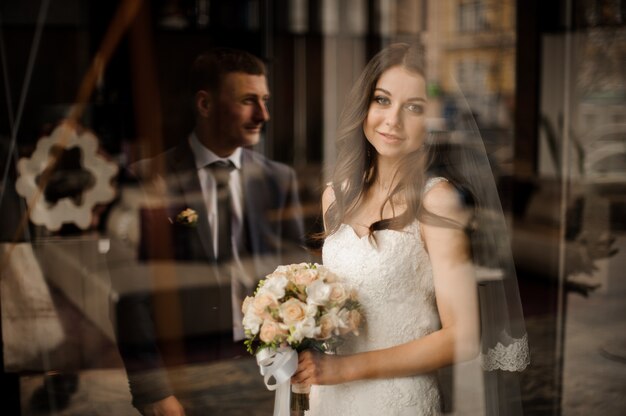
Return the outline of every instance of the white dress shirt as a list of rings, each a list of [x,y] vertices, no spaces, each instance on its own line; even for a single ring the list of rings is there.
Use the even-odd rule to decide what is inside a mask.
[[[241,148],[237,148],[228,158],[221,158],[202,144],[194,132],[189,136],[189,143],[192,150],[207,211],[211,232],[211,238],[215,257],[218,257],[218,242],[217,193],[217,185],[214,176],[208,166],[212,163],[218,161],[230,161],[236,167],[230,173],[229,187],[231,194],[232,208],[231,241],[233,257],[230,268],[231,282],[231,291],[233,322],[233,336],[236,341],[244,339],[241,308],[246,282],[250,280],[241,264],[237,248],[243,231],[243,195],[241,177],[242,155]]]

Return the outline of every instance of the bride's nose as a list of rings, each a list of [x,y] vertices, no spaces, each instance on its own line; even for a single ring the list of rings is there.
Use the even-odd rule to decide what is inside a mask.
[[[386,126],[391,127],[397,127],[401,125],[401,117],[400,110],[395,108],[390,108],[386,113],[384,122]]]

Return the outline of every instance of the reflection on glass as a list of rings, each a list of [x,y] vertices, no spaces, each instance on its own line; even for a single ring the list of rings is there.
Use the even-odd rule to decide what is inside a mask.
[[[569,148],[572,159],[570,170],[563,179],[572,190],[567,199],[576,203],[578,209],[569,211],[566,217],[568,228],[576,230],[566,237],[565,245],[576,251],[576,256],[566,257],[566,287],[574,288],[567,297],[564,348],[564,406],[594,406],[610,414],[626,403],[621,395],[610,393],[610,386],[624,375],[614,363],[626,361],[626,339],[618,328],[624,325],[624,303],[621,299],[626,289],[620,272],[625,264],[624,223],[617,212],[624,209],[622,197],[626,184],[626,79],[618,63],[626,57],[626,30],[610,27],[622,19],[617,2],[602,2],[595,24],[600,26],[577,32],[572,39],[576,47],[569,62],[573,83],[573,98],[563,109],[572,119]],[[589,388],[591,379],[595,387],[606,392],[605,397],[599,398],[579,394]],[[594,372],[605,370],[601,379],[594,377]]]
[[[508,222],[513,226],[512,246],[522,294],[532,358],[521,384],[524,414],[619,413],[626,406],[621,390],[626,343],[623,337],[625,251],[626,106],[624,1],[582,0],[535,5],[540,19],[518,23],[539,37],[535,62],[516,62],[519,46],[533,43],[519,38],[516,12],[532,6],[511,0],[456,0],[260,1],[161,0],[93,2],[2,2],[0,6],[0,51],[3,92],[0,102],[0,296],[4,378],[13,381],[16,394],[2,395],[3,407],[24,414],[137,414],[128,382],[129,375],[117,347],[121,330],[134,341],[147,331],[159,334],[162,348],[171,358],[167,380],[174,390],[200,393],[181,398],[189,413],[248,414],[272,412],[273,396],[264,387],[254,359],[245,353],[235,360],[219,354],[232,345],[216,343],[206,349],[200,339],[208,333],[233,331],[232,287],[219,276],[237,274],[246,292],[278,264],[321,259],[321,241],[313,237],[323,229],[320,198],[337,160],[335,145],[339,117],[350,88],[373,55],[392,43],[420,41],[427,48],[426,123],[429,131],[458,130],[474,123],[480,132]],[[194,165],[188,175],[169,175],[152,183],[149,168],[142,179],[130,174],[128,166],[186,142],[195,125],[196,95],[187,91],[188,71],[196,55],[212,45],[246,50],[261,58],[266,66],[267,95],[255,109],[268,124],[243,122],[243,130],[259,137],[252,154],[290,166],[296,174],[286,195],[298,195],[301,210],[265,209],[260,205],[279,185],[264,183],[258,172],[235,174],[229,179],[245,208],[232,230],[258,230],[257,236],[301,216],[308,251],[277,238],[235,240],[235,253],[256,245],[268,250],[248,250],[236,261],[217,264],[202,256],[224,241],[209,230],[221,198],[206,198],[201,186],[213,184],[211,171],[199,174]],[[70,119],[78,129],[71,146],[48,142],[61,122]],[[513,122],[519,114],[536,115],[537,126],[522,126],[538,136],[513,137]],[[152,329],[125,318],[135,302],[146,302]],[[519,172],[520,155],[512,149],[535,148],[536,168]],[[537,91],[518,91],[520,80],[533,74],[540,79]],[[235,119],[230,100],[218,102],[222,121]],[[515,108],[519,95],[536,96],[537,108]],[[203,182],[195,191],[173,195],[172,188],[192,181]],[[457,385],[452,394],[473,394],[479,383]],[[568,16],[568,33],[561,33],[564,15]],[[212,400],[215,391],[233,401]],[[233,133],[222,128],[220,137]]]

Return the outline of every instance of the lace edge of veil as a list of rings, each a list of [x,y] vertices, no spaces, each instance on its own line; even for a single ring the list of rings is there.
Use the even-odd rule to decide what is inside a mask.
[[[481,362],[483,370],[487,371],[502,370],[514,372],[519,372],[525,370],[530,363],[530,356],[528,344],[527,333],[521,338],[511,338],[512,342],[506,346],[498,342],[494,348],[489,348],[486,354],[481,353]]]

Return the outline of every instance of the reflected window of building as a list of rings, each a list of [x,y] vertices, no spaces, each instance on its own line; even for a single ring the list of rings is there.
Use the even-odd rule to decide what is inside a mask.
[[[468,2],[460,2],[458,6],[458,27],[460,32],[476,32],[489,29],[489,22],[487,18],[488,5],[483,1],[470,1]]]

